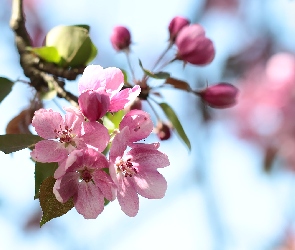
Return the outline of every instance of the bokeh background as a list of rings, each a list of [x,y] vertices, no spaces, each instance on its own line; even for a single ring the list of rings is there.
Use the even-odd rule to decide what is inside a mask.
[[[193,95],[178,90],[161,89],[163,100],[170,104],[177,114],[192,144],[190,153],[175,134],[167,141],[161,142],[161,150],[169,156],[171,165],[161,171],[169,183],[165,198],[158,200],[140,199],[140,209],[136,218],[130,218],[121,211],[117,201],[110,203],[96,220],[86,220],[73,209],[65,215],[49,222],[40,229],[39,224],[41,213],[38,200],[34,200],[34,164],[29,158],[29,150],[24,150],[8,155],[0,152],[0,249],[68,249],[135,250],[139,249],[232,250],[295,250],[294,218],[295,214],[295,100],[295,0],[178,0],[148,1],[114,0],[104,1],[98,0],[68,1],[24,0],[24,4],[28,29],[36,46],[41,46],[45,34],[56,25],[89,24],[91,37],[100,52],[92,63],[105,67],[114,66],[129,70],[124,55],[114,51],[109,40],[112,28],[117,25],[124,25],[131,31],[133,44],[131,60],[137,76],[141,75],[138,58],[142,60],[146,68],[150,68],[167,45],[169,21],[174,17],[180,15],[204,26],[208,36],[215,43],[216,57],[210,65],[203,67],[188,65],[184,68],[182,62],[176,62],[166,68],[174,77],[187,81],[194,89],[224,81],[232,83],[240,89],[239,101],[235,107],[227,110],[214,110],[207,107]],[[0,0],[0,74],[13,80],[20,79],[26,80],[19,65],[19,58],[14,43],[13,33],[10,29],[11,0]],[[27,108],[32,97],[32,90],[25,84],[17,81],[10,95],[0,104],[0,134],[4,134],[9,121],[19,114],[21,110]],[[45,107],[59,110],[58,105],[67,106],[66,102],[57,99],[45,102]],[[77,94],[77,81],[67,83],[67,89]],[[157,135],[152,135],[148,141],[158,141]],[[175,47],[166,58],[172,57],[176,51]]]

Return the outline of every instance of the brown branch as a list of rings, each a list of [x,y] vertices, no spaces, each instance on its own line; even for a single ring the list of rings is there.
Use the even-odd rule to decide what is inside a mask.
[[[78,102],[77,103],[78,98],[74,95],[63,88],[55,78],[54,76],[61,77],[68,79],[74,80],[78,75],[82,73],[84,69],[81,68],[65,69],[60,68],[56,65],[50,63],[44,62],[33,53],[27,50],[27,47],[32,46],[31,40],[29,35],[25,26],[25,19],[23,9],[23,0],[12,0],[12,13],[10,21],[10,28],[14,31],[15,35],[15,41],[20,57],[20,64],[23,69],[24,73],[30,80],[30,85],[34,87],[37,91],[41,91],[45,89],[49,89],[49,83],[53,84],[57,92],[59,97],[63,98],[70,102],[72,105],[77,106]]]

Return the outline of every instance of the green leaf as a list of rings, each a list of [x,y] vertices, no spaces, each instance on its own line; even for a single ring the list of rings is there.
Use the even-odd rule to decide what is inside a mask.
[[[35,195],[34,199],[40,198],[39,197],[39,191],[41,183],[47,178],[54,175],[54,173],[58,166],[58,163],[55,162],[51,163],[44,163],[36,162],[35,165]]]
[[[0,77],[0,103],[2,102],[7,95],[11,92],[12,88],[12,87],[14,84],[14,82],[4,77]]]
[[[25,148],[34,146],[37,142],[42,140],[44,139],[36,135],[28,134],[7,134],[5,135],[0,135],[0,151],[2,151],[6,154],[12,153]]]
[[[191,88],[187,82],[177,79],[170,77],[166,79],[165,83],[172,85],[173,87],[179,89],[187,91],[191,91]]]
[[[59,64],[60,66],[65,67],[69,67],[84,66],[96,56],[97,52],[96,48],[92,42],[89,36],[89,31],[88,33],[89,25],[85,29],[84,25],[76,25],[71,26],[58,26],[49,31],[46,37],[46,46],[52,46],[56,48],[58,52],[62,59]]]
[[[191,149],[191,145],[189,140],[179,120],[177,116],[171,107],[166,103],[161,103],[159,104],[162,109],[173,125],[173,126],[176,130],[177,133],[186,145],[190,151]]]
[[[79,25],[74,25],[72,26],[79,27],[86,29],[89,33],[90,29],[90,26],[85,24],[77,24]]]
[[[28,47],[27,46],[27,50],[31,51],[47,62],[58,64],[60,63],[61,59],[60,55],[59,55],[58,51],[55,47],[51,46],[45,46],[43,47],[36,48]]]
[[[158,79],[166,79],[170,77],[170,73],[166,72],[161,72],[163,71],[157,72],[155,73],[148,70],[144,68],[140,59],[139,60],[139,64],[142,69],[146,75],[147,75],[153,78]]]
[[[125,114],[123,110],[121,110],[115,113],[107,113],[105,117],[103,119],[103,124],[108,128],[109,132],[109,133],[113,133],[114,130],[119,128],[119,125],[122,120],[122,119],[124,115]]]
[[[53,193],[53,189],[56,179],[55,181],[54,177],[50,176],[43,181],[40,187],[39,199],[41,208],[42,208],[43,214],[40,223],[40,227],[46,223],[47,222],[54,218],[59,217],[65,214],[74,207],[74,204],[71,197],[66,203],[61,203],[58,201]]]

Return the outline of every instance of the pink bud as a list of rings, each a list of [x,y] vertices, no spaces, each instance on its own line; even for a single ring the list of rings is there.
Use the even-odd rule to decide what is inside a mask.
[[[156,132],[159,139],[163,141],[164,140],[168,140],[171,136],[171,131],[170,127],[166,124],[162,122],[159,122],[156,128]]]
[[[169,29],[170,37],[169,39],[171,43],[174,43],[177,36],[181,29],[186,26],[189,25],[190,21],[185,18],[179,16],[175,16],[171,21],[168,28]]]
[[[218,83],[218,84],[208,87],[204,90],[197,93],[203,100],[205,102],[211,107],[214,108],[221,108],[219,109],[231,107],[235,105],[238,92],[237,88],[231,84],[227,83]]]
[[[205,36],[205,32],[202,26],[196,24],[191,25],[183,27],[176,38],[176,44],[178,48],[178,52],[177,53],[176,58],[195,65],[205,65],[211,63],[214,58],[215,54],[215,50],[212,41]]]
[[[110,38],[113,48],[117,51],[126,50],[128,50],[131,43],[131,35],[129,31],[126,27],[122,26],[116,26],[113,30],[113,31]]]

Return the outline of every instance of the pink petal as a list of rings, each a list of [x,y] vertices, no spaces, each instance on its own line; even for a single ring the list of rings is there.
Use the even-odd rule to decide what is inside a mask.
[[[141,171],[137,173],[139,174],[134,175],[133,180],[135,184],[134,186],[137,192],[137,193],[146,198],[153,199],[158,199],[163,198],[167,189],[167,183],[165,179],[159,172],[155,171]]]
[[[140,147],[139,145],[136,147],[131,149],[127,154],[132,156],[132,161],[138,163],[141,169],[153,169],[162,168],[170,165],[170,163],[167,155],[157,150],[151,149],[147,147],[144,146]]]
[[[101,66],[97,65],[90,65],[85,68],[85,69],[82,76],[79,81],[78,86],[79,94],[86,90],[93,90],[99,86],[101,86],[105,87],[105,82],[102,78],[101,80],[101,76],[104,77],[103,70],[103,69]]]
[[[113,201],[116,197],[116,186],[109,175],[105,172],[101,170],[97,171],[96,170],[93,174],[93,178],[96,185],[101,191],[105,198],[109,200],[109,201]]]
[[[117,197],[122,210],[125,214],[131,217],[135,217],[138,212],[139,208],[139,200],[138,195],[133,186],[128,180],[126,177],[121,177],[123,178],[119,180],[119,183]]]
[[[85,134],[81,137],[86,144],[95,148],[100,152],[102,152],[106,147],[109,142],[110,137],[107,129],[101,124],[97,122],[85,122],[84,124],[84,128]]]
[[[55,129],[59,129],[61,124],[62,126],[64,122],[62,117],[59,112],[54,112],[54,111],[50,109],[48,110],[44,109],[40,109],[36,111],[32,121],[32,125],[34,126],[36,131],[42,138],[47,139],[54,139],[56,135],[54,131]]]
[[[112,97],[109,109],[110,112],[116,112],[123,109],[133,101],[134,101],[137,96],[139,95],[141,90],[139,85],[137,85],[132,88],[127,88],[119,92]]]
[[[110,103],[110,99],[108,95],[105,93],[100,93],[95,91],[89,90],[84,92],[79,96],[78,102],[82,112],[86,118],[87,118],[91,121],[96,121],[98,120],[105,115],[109,108]]]
[[[124,116],[119,126],[119,127],[121,131],[124,127],[128,126],[130,130],[130,133],[129,142],[135,142],[143,139],[149,136],[151,133],[153,129],[153,124],[151,120],[150,116],[147,112],[140,110],[131,110]]]
[[[66,158],[67,158],[68,154],[67,148],[66,150],[61,143],[56,141],[50,140],[42,140],[44,141],[39,141],[35,146],[34,150],[31,153],[31,157],[36,161],[45,163],[48,162],[59,162]]]
[[[124,84],[124,76],[121,70],[117,68],[113,67],[109,67],[109,68],[104,69],[104,73],[105,81],[106,85],[105,86],[106,92],[110,94],[112,96],[120,91]]]
[[[53,192],[55,195],[57,200],[63,203],[67,202],[70,197],[74,196],[78,189],[78,187],[79,181],[78,183],[79,178],[79,174],[75,172],[71,172],[69,173],[68,173],[61,178],[56,180],[55,184],[53,188]]]
[[[114,138],[110,149],[110,159],[114,164],[115,162],[117,157],[122,157],[127,147],[128,140],[130,136],[130,132],[128,127],[124,127]]]
[[[82,214],[85,219],[95,219],[104,209],[104,198],[101,192],[95,185],[93,182],[87,182],[83,181],[79,183],[78,187],[78,191],[73,200],[74,200],[75,207],[78,212],[78,213]]]

